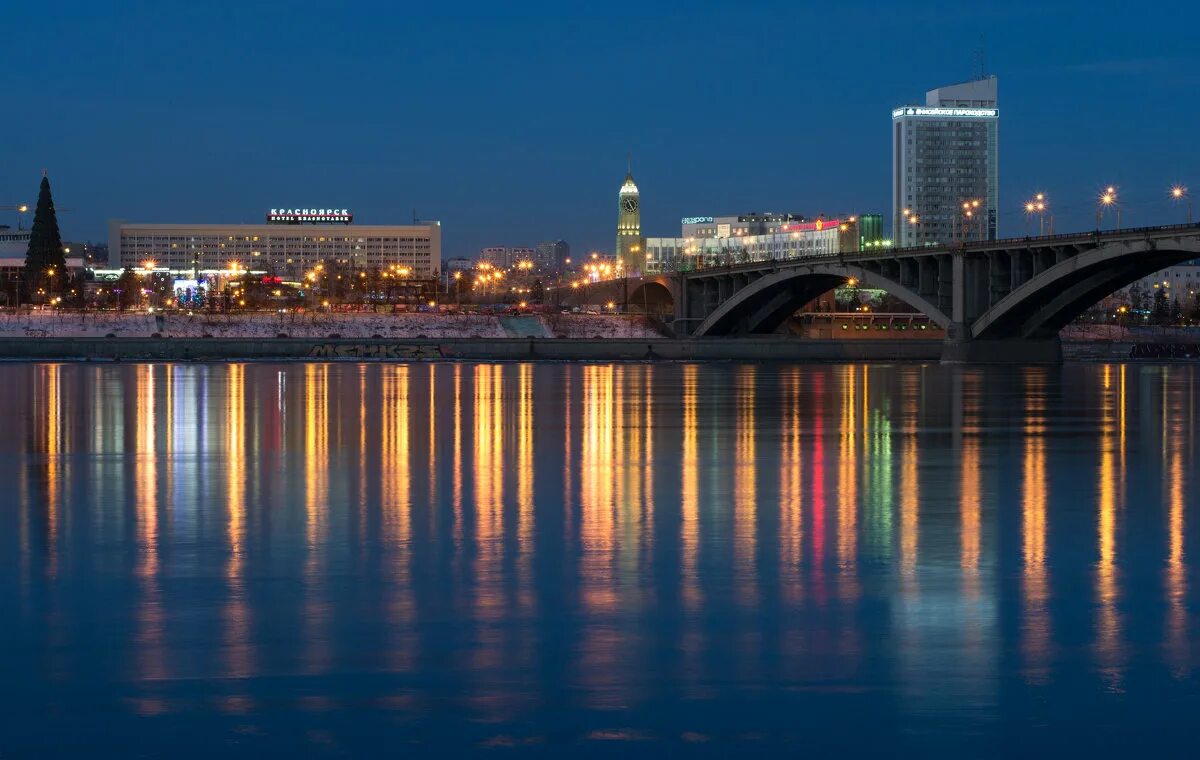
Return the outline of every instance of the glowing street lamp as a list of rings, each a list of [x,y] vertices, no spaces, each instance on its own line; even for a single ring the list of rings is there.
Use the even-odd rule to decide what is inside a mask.
[[[1120,208],[1116,188],[1113,186],[1108,186],[1100,195],[1098,199],[1097,214],[1097,230],[1101,226],[1104,213],[1110,208],[1116,209],[1116,229],[1120,231]]]
[[[1170,191],[1170,195],[1173,201],[1177,203],[1182,201],[1186,201],[1186,223],[1191,224],[1193,220],[1193,214],[1192,199],[1186,187],[1182,185],[1174,185]]]
[[[912,227],[918,246],[922,246],[923,242],[920,238],[920,234],[918,231],[918,226],[920,222],[920,218],[918,214],[913,213],[907,217],[907,221]]]
[[[1044,193],[1037,193],[1033,198],[1025,203],[1024,208],[1027,215],[1027,219],[1036,214],[1039,218],[1039,236],[1045,236],[1045,212],[1048,207],[1047,199]]]

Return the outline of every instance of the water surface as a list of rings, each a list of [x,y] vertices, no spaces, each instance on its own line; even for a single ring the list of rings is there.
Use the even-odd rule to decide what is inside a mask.
[[[920,753],[949,755],[1191,753],[1200,693],[1195,679],[1198,527],[1195,372],[1192,366],[1073,365],[1050,369],[980,370],[911,365],[655,364],[433,364],[1,365],[0,400],[0,596],[4,719],[0,755],[325,753],[355,755],[530,751],[543,754]]]

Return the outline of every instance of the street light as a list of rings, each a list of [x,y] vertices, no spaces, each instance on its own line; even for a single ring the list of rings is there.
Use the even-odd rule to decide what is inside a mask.
[[[963,241],[967,239],[970,229],[970,225],[977,215],[982,203],[980,199],[967,199],[962,204],[962,218],[960,221],[960,236]],[[980,235],[981,240],[983,235]]]
[[[1024,206],[1028,222],[1028,218],[1036,214],[1039,218],[1039,236],[1045,236],[1045,212],[1048,207],[1047,199],[1044,193],[1037,193],[1031,200],[1026,202]]]
[[[1104,212],[1110,207],[1115,209],[1116,213],[1116,229],[1120,231],[1120,207],[1118,203],[1118,198],[1115,186],[1109,186],[1099,195],[1097,210],[1097,230],[1101,225]]]
[[[1186,223],[1191,224],[1193,220],[1193,216],[1192,199],[1186,187],[1181,185],[1174,185],[1169,192],[1174,202],[1186,201]]]

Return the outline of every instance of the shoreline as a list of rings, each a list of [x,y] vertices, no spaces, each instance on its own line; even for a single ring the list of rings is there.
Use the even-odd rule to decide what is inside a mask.
[[[760,337],[695,339],[681,338],[227,338],[129,337],[111,338],[77,337],[0,337],[0,360],[12,362],[65,361],[83,362],[98,361],[197,361],[201,362],[250,361],[677,361],[940,362],[944,345],[942,339],[855,339],[845,340]],[[1133,341],[1063,341],[1063,358],[1067,361],[1129,361]]]
[[[0,338],[0,360],[15,361],[435,361],[447,360],[478,361],[527,360],[573,361],[682,361],[705,360],[765,361],[938,361],[943,341],[910,339],[892,340],[809,341],[775,338],[713,339],[631,338],[586,339],[582,338],[188,338],[39,338]]]

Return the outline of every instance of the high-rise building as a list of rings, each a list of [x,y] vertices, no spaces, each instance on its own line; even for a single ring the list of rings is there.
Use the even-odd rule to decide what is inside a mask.
[[[998,197],[998,131],[997,80],[994,75],[928,91],[925,106],[907,105],[893,110],[893,236],[902,247],[997,238]]]
[[[640,218],[640,194],[630,171],[620,189],[618,196],[618,212],[615,256],[628,271],[640,271],[643,257]]]
[[[536,252],[535,263],[540,267],[546,269],[561,269],[565,267],[570,256],[570,246],[565,240],[556,240],[539,243]]]

